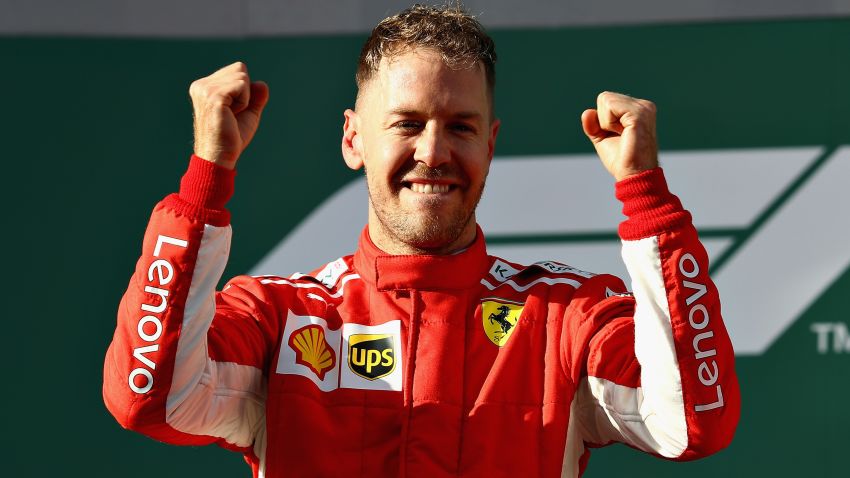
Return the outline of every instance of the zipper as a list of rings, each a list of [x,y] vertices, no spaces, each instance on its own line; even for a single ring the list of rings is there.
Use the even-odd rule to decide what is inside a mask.
[[[404,477],[408,475],[407,464],[407,453],[410,431],[410,424],[412,416],[413,400],[413,382],[416,363],[416,354],[419,330],[419,320],[421,312],[420,299],[419,291],[411,290],[411,310],[408,323],[407,354],[405,362],[404,379],[402,388],[403,394],[404,415],[402,424],[401,439],[400,462],[400,469],[399,476]]]

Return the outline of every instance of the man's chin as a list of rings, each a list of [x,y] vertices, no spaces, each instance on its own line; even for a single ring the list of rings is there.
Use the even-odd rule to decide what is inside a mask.
[[[389,242],[384,244],[384,250],[391,253],[434,254],[452,253],[469,245],[475,238],[474,206],[469,208],[461,207],[412,207],[408,204],[397,204],[393,207],[386,207],[385,203],[380,203],[383,207],[376,207],[373,200],[371,210],[380,224],[384,237]]]
[[[460,221],[435,221],[432,216],[408,225],[404,230],[396,231],[398,238],[412,248],[435,253],[444,253],[452,249],[464,247],[468,244],[459,244],[464,238],[470,219],[460,224]],[[474,239],[474,231],[469,240]]]

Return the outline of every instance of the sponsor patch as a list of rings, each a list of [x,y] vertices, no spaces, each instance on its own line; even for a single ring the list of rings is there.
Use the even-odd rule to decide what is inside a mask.
[[[317,325],[311,324],[294,331],[291,335],[288,342],[289,346],[296,352],[296,363],[306,366],[316,374],[320,380],[324,379],[326,372],[330,369],[334,368],[336,364],[336,353],[326,341],[325,336],[324,329]]]
[[[319,280],[324,285],[329,289],[334,287],[339,279],[340,276],[348,270],[348,266],[342,258],[328,264],[320,271],[316,274],[315,278]]]
[[[389,334],[354,334],[349,337],[348,344],[348,365],[354,373],[368,380],[374,380],[389,375],[395,369],[394,344],[394,337]]]
[[[341,330],[330,330],[326,321],[320,317],[295,315],[290,312],[287,318],[276,370],[278,374],[300,375],[309,379],[315,383],[320,390],[329,391],[338,388],[339,380],[339,349],[341,341]]]
[[[494,262],[489,271],[490,275],[500,282],[503,282],[507,280],[511,277],[520,272],[508,264],[498,259],[494,261]]]
[[[340,388],[397,391],[402,390],[402,361],[400,321],[396,320],[375,326],[346,323],[338,330],[330,330],[326,321],[320,317],[295,315],[290,312],[287,318],[276,369],[277,374],[300,375],[314,382],[320,390],[327,392]]]
[[[491,342],[500,347],[504,346],[512,335],[517,326],[518,320],[522,312],[524,304],[500,299],[484,299],[481,304],[483,328],[486,335]]]
[[[343,337],[343,364],[340,368],[340,388],[401,391],[402,387],[402,360],[400,326],[400,321],[396,320],[375,326],[370,326],[355,324],[344,324],[342,329]]]
[[[565,264],[554,261],[542,261],[534,263],[534,265],[547,270],[553,273],[559,274],[568,273],[587,278],[594,277],[596,274],[584,271]]]

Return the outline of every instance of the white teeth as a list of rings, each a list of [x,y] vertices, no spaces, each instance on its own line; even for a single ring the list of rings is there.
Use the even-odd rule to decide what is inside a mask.
[[[445,184],[433,184],[411,183],[410,187],[412,191],[419,193],[428,194],[439,193],[447,193],[450,189],[449,185]]]

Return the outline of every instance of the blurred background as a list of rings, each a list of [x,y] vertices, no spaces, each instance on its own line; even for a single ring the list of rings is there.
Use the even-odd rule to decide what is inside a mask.
[[[618,207],[611,197],[611,186],[580,129],[579,115],[605,89],[654,100],[658,104],[661,159],[674,190],[693,212],[712,259],[725,317],[736,348],[743,398],[742,418],[730,449],[698,463],[672,464],[617,445],[594,451],[586,476],[847,476],[850,382],[850,192],[850,3],[846,0],[728,0],[480,1],[465,3],[491,31],[498,50],[496,108],[503,122],[493,169],[479,215],[493,253],[520,261],[555,259],[588,270],[622,272],[617,256]],[[175,190],[192,148],[192,122],[187,90],[192,81],[238,59],[248,63],[252,77],[269,82],[272,97],[259,132],[240,165],[233,211],[234,243],[225,278],[245,272],[302,272],[352,251],[367,214],[362,176],[343,167],[339,151],[342,111],[354,104],[354,70],[360,47],[375,22],[409,5],[385,0],[312,1],[302,0],[88,0],[0,0],[0,158],[6,167],[2,196],[9,218],[3,236],[3,392],[2,476],[251,476],[240,456],[217,448],[175,448],[120,429],[101,403],[102,361],[114,327],[116,307],[134,266],[149,211],[160,198]],[[549,204],[544,215],[534,215],[530,204]]]

